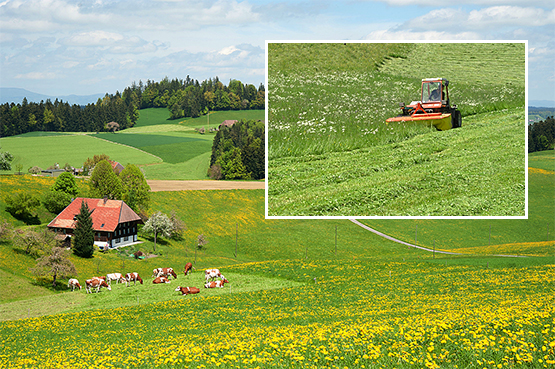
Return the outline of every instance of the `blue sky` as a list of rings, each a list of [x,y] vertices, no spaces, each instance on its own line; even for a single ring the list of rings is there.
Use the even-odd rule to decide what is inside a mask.
[[[392,41],[507,40],[528,40],[529,64],[529,100],[555,100],[555,11],[552,0],[446,0],[439,2],[431,0],[259,1],[218,0],[214,1],[178,0],[143,1],[133,0],[84,0],[80,1],[58,0],[0,0],[0,87],[17,87],[48,95],[84,95],[120,91],[133,82],[190,76],[201,81],[216,76],[226,83],[231,78],[258,85],[265,81],[265,40],[388,40]]]

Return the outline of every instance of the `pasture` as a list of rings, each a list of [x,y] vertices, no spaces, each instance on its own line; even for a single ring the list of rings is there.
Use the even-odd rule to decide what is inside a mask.
[[[555,187],[552,152],[532,153],[529,158],[530,219],[453,221],[435,220],[362,220],[366,224],[410,242],[418,225],[418,244],[431,248],[472,253],[465,256],[436,255],[382,239],[347,220],[275,220],[263,218],[264,194],[262,190],[153,192],[151,207],[166,213],[174,209],[188,227],[181,240],[159,239],[154,257],[139,261],[126,255],[139,248],[154,254],[151,236],[141,235],[142,244],[106,253],[96,253],[92,259],[71,258],[79,271],[78,280],[114,272],[138,271],[144,277],[145,285],[113,285],[113,290],[92,294],[45,288],[28,273],[34,260],[14,250],[11,244],[0,239],[0,299],[0,368],[216,368],[220,367],[301,368],[550,368],[555,364],[554,249],[553,219]],[[201,290],[199,295],[181,296],[173,290],[179,285],[202,286],[203,268],[218,267],[231,283],[221,290]],[[28,176],[0,176],[2,194],[27,185],[38,192],[49,187],[53,179]],[[172,265],[178,272],[178,278],[169,285],[152,285],[152,268]],[[196,260],[196,270],[186,278],[181,271],[186,261]],[[202,232],[210,242],[195,254],[196,236]],[[528,257],[510,258],[487,255],[491,253],[522,254]],[[14,222],[4,211],[1,218]],[[491,248],[488,232],[492,223]]]
[[[213,141],[213,133],[200,134],[194,130],[198,128],[215,128],[225,119],[264,119],[264,110],[230,111],[210,112],[210,125],[207,116],[178,120],[168,120],[169,114],[168,109],[140,109],[140,117],[135,127],[115,133],[95,133],[79,134],[48,132],[33,132],[28,134],[0,139],[0,147],[14,155],[11,173],[15,172],[15,166],[21,163],[24,174],[31,166],[38,166],[45,169],[57,163],[62,167],[67,163],[79,169],[88,157],[103,153],[124,165],[132,163],[141,167],[147,179],[172,179],[176,180],[197,179],[206,179]]]
[[[277,217],[290,216],[524,216],[525,148],[525,55],[524,44],[268,44],[268,215]],[[398,103],[420,100],[420,79],[434,76],[448,78],[451,103],[457,105],[463,116],[463,128],[450,131],[438,132],[426,126],[408,123],[386,124],[385,119],[399,114]]]

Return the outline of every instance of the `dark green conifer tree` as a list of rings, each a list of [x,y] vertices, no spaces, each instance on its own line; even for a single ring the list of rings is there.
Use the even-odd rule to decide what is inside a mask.
[[[81,205],[80,212],[76,217],[77,219],[77,224],[74,232],[73,243],[73,251],[75,255],[85,258],[90,258],[93,256],[94,248],[94,236],[93,223],[87,203],[84,200]]]

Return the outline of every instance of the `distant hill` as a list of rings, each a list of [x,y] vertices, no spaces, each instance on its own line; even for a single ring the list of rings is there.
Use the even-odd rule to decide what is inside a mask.
[[[555,101],[553,100],[529,100],[529,104],[528,102],[529,107],[542,107],[555,108]]]
[[[548,117],[550,117],[555,116],[555,107],[541,107],[529,106],[528,109],[528,116],[529,124],[541,121],[543,121]]]
[[[45,101],[49,98],[53,103],[56,99],[70,103],[68,104],[86,105],[90,103],[96,103],[97,99],[105,96],[105,94],[98,94],[82,96],[77,95],[57,96],[50,96],[37,93],[20,88],[10,88],[0,87],[0,104],[9,103],[21,103],[25,97],[28,102],[33,102],[40,103],[40,101]]]

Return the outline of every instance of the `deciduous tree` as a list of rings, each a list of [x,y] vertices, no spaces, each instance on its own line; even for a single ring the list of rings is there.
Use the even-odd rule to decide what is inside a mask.
[[[79,189],[76,182],[75,178],[72,174],[68,172],[64,172],[57,177],[55,182],[51,189],[54,191],[59,191],[64,192],[71,196],[77,196]]]
[[[172,221],[168,217],[168,216],[160,212],[156,212],[148,219],[143,228],[143,231],[149,233],[153,233],[154,237],[154,251],[156,251],[157,236],[160,235],[170,238],[173,230],[173,225]]]
[[[69,259],[69,253],[66,249],[59,247],[53,247],[50,253],[39,258],[36,265],[32,270],[35,275],[42,276],[49,275],[53,277],[53,287],[56,287],[57,278],[63,278],[76,275],[77,271],[73,263]]]
[[[110,163],[106,160],[101,160],[95,167],[92,174],[91,173],[90,184],[91,192],[92,196],[100,198],[106,197],[110,199],[121,199],[123,191],[121,180],[114,172]]]
[[[22,220],[26,222],[32,221],[37,216],[34,213],[35,209],[40,205],[40,201],[38,196],[34,194],[27,192],[20,192],[8,196],[4,199],[7,205],[6,210],[13,216],[18,219]]]
[[[124,192],[122,198],[126,203],[129,206],[136,212],[146,211],[149,207],[150,199],[150,186],[148,185],[144,176],[140,169],[135,165],[129,163],[119,175],[122,183],[122,188]]]
[[[11,170],[11,162],[13,159],[13,155],[11,154],[7,151],[5,152],[1,152],[0,150],[0,170],[5,170],[3,171]]]
[[[22,251],[26,254],[36,258],[42,255],[53,247],[59,246],[59,242],[55,238],[55,234],[46,229],[44,231],[40,232],[18,228],[14,230],[12,239],[13,241],[14,247]]]

